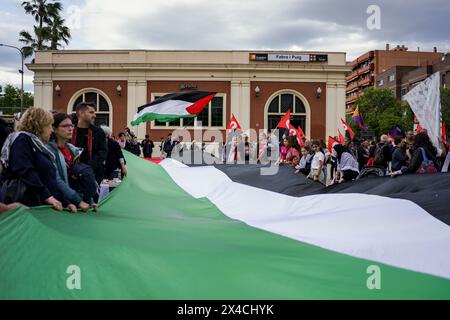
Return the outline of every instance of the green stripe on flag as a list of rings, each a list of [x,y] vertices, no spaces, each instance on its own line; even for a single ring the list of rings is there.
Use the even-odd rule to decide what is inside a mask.
[[[148,113],[144,113],[144,114],[140,116],[136,119],[131,122],[131,126],[135,126],[143,122],[147,122],[155,120],[162,121],[160,122],[169,121],[173,121],[182,118],[192,118],[197,116],[196,114],[182,115],[168,114]]]
[[[45,207],[27,210],[19,209],[0,216],[0,299],[7,299],[263,299],[450,299],[450,281],[440,278],[396,268],[330,251],[254,228],[225,216],[207,199],[195,199],[175,184],[162,167],[142,160],[127,153],[128,176],[117,189],[101,204],[98,213],[81,214],[59,213]],[[367,285],[367,268],[372,265],[381,267],[381,290],[368,290]],[[67,281],[72,276],[66,272],[69,266],[79,266],[81,290],[67,288]]]

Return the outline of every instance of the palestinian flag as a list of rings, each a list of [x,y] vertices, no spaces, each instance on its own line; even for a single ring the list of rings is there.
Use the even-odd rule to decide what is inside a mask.
[[[192,91],[187,92],[183,92],[167,94],[159,98],[148,104],[142,106],[138,108],[138,112],[135,114],[134,119],[131,123],[131,125],[135,126],[142,122],[146,122],[154,120],[165,121],[170,121],[182,118],[188,118],[197,116],[212,99],[216,93],[214,92]]]
[[[126,153],[128,173],[122,184],[100,203],[99,212],[84,214],[58,213],[45,206],[26,210],[21,208],[0,215],[0,299],[278,299],[450,299],[450,228],[444,216],[449,214],[447,199],[450,193],[450,176],[426,174],[412,177],[418,183],[410,183],[407,177],[380,179],[373,178],[325,189],[319,184],[292,173],[294,168],[283,166],[275,176],[260,176],[259,166],[210,166],[188,167],[172,159],[164,159],[159,166]]]

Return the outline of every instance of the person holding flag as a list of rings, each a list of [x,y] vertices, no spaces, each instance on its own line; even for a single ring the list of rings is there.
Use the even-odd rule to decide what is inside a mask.
[[[367,131],[367,127],[365,126],[363,122],[363,118],[361,114],[359,112],[359,105],[357,105],[352,116],[352,120],[356,122],[358,124],[359,128],[365,131]]]
[[[355,135],[353,131],[349,125],[341,118],[341,121],[344,126],[345,130],[349,133],[350,139],[352,142],[353,140]]]

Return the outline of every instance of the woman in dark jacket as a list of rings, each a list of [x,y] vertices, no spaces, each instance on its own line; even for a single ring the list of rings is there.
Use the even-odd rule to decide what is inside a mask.
[[[44,145],[49,141],[52,130],[53,117],[50,112],[40,108],[29,108],[23,115],[17,127],[17,132],[9,135],[2,150],[1,159],[5,166],[2,189],[5,204],[17,201],[28,206],[36,206],[48,204],[58,210],[62,210],[63,206],[61,202],[62,196],[58,189],[56,178],[56,168],[54,162],[54,154]],[[10,186],[20,186],[23,191],[19,194],[14,192]],[[11,193],[15,194],[11,197]]]
[[[440,167],[436,157],[437,153],[437,149],[433,145],[427,133],[423,132],[420,132],[414,136],[414,152],[410,161],[408,167],[404,167],[400,170],[392,172],[391,175],[393,176],[401,174],[406,174],[417,173],[417,172],[424,160],[423,153],[427,159],[432,161],[436,171],[440,171]]]
[[[77,206],[86,212],[89,208],[89,203],[92,203],[92,198],[79,193],[70,186],[69,179],[74,165],[75,159],[81,155],[82,149],[75,147],[67,141],[71,141],[74,126],[73,125],[70,116],[65,113],[57,113],[53,115],[54,120],[53,125],[54,132],[53,139],[49,142],[48,146],[55,156],[57,185],[63,195],[65,200]]]

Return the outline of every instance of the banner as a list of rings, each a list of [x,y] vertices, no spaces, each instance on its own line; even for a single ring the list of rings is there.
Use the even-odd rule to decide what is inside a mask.
[[[422,127],[428,131],[428,134],[433,144],[437,148],[439,155],[442,151],[438,139],[441,135],[441,115],[440,92],[440,74],[438,72],[423,81],[406,94],[403,99],[407,101]]]

